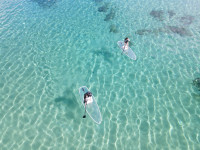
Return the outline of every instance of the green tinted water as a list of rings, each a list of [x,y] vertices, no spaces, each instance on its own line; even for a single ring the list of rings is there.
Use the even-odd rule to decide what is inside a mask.
[[[200,94],[198,90],[192,83],[193,79],[200,77],[200,51],[200,27],[199,0],[186,1],[164,1],[159,2],[147,1],[124,1],[114,0],[110,1],[92,0],[81,1],[63,0],[21,0],[13,1],[1,0],[0,21],[0,108],[0,145],[1,149],[42,149],[132,149],[181,149],[196,150],[200,148],[200,117]],[[82,119],[84,109],[81,104],[78,90],[83,84],[91,90],[99,105],[102,117],[102,123],[98,126],[89,117]],[[121,50],[117,47],[117,41],[122,40],[127,36],[131,39],[130,45],[137,56],[137,61],[132,61],[126,56],[121,54]]]

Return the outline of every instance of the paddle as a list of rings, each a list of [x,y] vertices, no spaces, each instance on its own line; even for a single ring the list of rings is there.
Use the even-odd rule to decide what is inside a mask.
[[[84,118],[86,118],[86,107],[87,103],[86,101],[85,107],[85,111],[83,117]]]

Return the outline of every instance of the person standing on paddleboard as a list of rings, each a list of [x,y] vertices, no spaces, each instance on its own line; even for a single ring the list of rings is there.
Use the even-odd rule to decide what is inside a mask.
[[[127,37],[124,39],[124,50],[128,49],[130,39]]]
[[[87,104],[87,101],[91,99],[92,95],[92,93],[90,92],[88,92],[84,94],[84,98],[85,108]]]

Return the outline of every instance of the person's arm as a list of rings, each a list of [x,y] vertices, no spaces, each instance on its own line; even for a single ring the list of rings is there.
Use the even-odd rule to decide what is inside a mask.
[[[130,39],[128,39],[127,46],[129,46]]]

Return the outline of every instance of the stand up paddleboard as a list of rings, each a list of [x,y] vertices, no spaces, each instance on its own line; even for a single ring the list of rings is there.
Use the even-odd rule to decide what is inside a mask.
[[[132,49],[129,47],[125,47],[124,49],[124,42],[122,41],[118,41],[117,43],[120,48],[123,52],[125,54],[130,58],[134,60],[136,60],[136,56]]]
[[[95,123],[100,124],[102,120],[100,111],[98,105],[95,100],[94,96],[92,94],[92,98],[91,96],[90,98],[87,102],[86,109],[86,111],[88,114],[92,119]],[[84,98],[84,94],[90,91],[88,89],[86,86],[83,86],[79,88],[79,92],[81,100],[82,105],[83,103],[84,109],[85,107]]]

